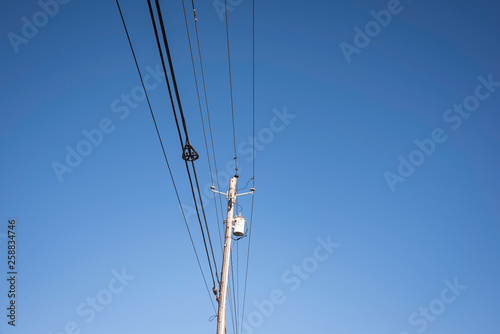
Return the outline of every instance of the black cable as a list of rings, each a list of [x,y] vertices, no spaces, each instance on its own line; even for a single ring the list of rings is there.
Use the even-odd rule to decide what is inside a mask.
[[[229,309],[229,311],[231,318],[231,322],[233,329],[233,333],[237,334],[237,330],[235,326],[235,323],[232,304],[232,299],[231,290],[232,289],[228,288],[228,294],[227,301],[228,305],[227,309]],[[226,326],[226,330],[227,332],[227,328]],[[228,284],[230,284],[229,281]],[[227,320],[226,323],[228,322]]]
[[[253,170],[252,171],[253,189],[255,189],[255,0],[252,0],[252,135],[253,139],[252,148],[253,153],[252,166]],[[253,221],[254,199],[254,194],[252,194],[251,213],[250,221],[248,231],[248,246],[245,275],[244,292],[243,302],[242,319],[244,319],[247,286],[248,272],[250,252],[251,240]]]
[[[237,189],[237,192],[241,191],[247,188],[249,183],[254,179],[252,178],[248,179],[248,180],[246,184],[243,188]]]
[[[235,333],[239,332],[238,331],[239,326],[238,325],[238,321],[237,302],[237,296],[235,290],[235,284],[233,266],[234,268],[233,261],[233,251],[231,250],[230,258],[231,276],[232,276],[231,283],[233,291],[233,305],[235,317],[235,326],[236,330]]]
[[[252,172],[253,188],[255,188],[255,0],[252,0],[252,149]]]
[[[211,140],[212,151],[214,163],[214,167],[216,176],[216,180],[218,189],[222,189],[220,187],[216,156],[215,151],[213,136],[211,124],[211,120],[209,107],[207,94],[205,80],[202,57],[201,49],[200,45],[198,29],[197,21],[196,12],[194,1],[195,0],[191,0],[195,24],[195,29],[197,42],[200,65],[204,93],[209,129]],[[224,220],[222,200],[219,193],[218,199],[219,198],[220,209],[222,221]],[[214,199],[216,202],[216,196],[214,192]],[[221,238],[221,249],[222,247],[222,236]],[[219,231],[219,235],[221,235],[220,230]],[[212,184],[213,186],[213,179]]]
[[[193,184],[189,167],[186,160],[184,160],[186,169],[189,179],[192,194],[196,212],[202,235],[210,270],[211,272],[214,287],[216,287],[212,266],[212,262],[213,260],[216,271],[215,277],[217,277],[217,281],[219,281],[218,277],[216,261],[213,255],[213,250],[210,235],[206,220],[205,218],[205,224],[207,227],[207,233],[213,258],[211,259],[209,254],[204,231],[202,224]],[[156,6],[160,23],[161,30],[163,35],[163,39],[167,53],[167,58],[169,62],[169,66],[176,95],[180,113],[186,138],[186,145],[189,144],[189,139],[185,120],[180,102],[180,98],[174,75],[172,61],[169,51],[168,44],[161,14],[158,1],[156,1]],[[151,0],[148,0],[148,5],[154,29],[158,47],[164,68],[167,83],[168,85],[168,78],[167,76],[160,44],[157,29],[151,4]],[[175,117],[176,123],[178,128],[179,136],[183,150],[184,150],[184,146],[182,142],[182,137],[179,129],[177,117]],[[199,186],[197,181],[198,193],[200,197],[200,203],[203,210],[203,206]],[[175,115],[176,115],[170,88],[169,93]]]
[[[158,50],[160,55],[160,59],[162,64],[167,85],[173,113],[179,137],[182,151],[184,149],[183,140],[180,129],[175,106],[170,85],[168,78],[166,66],[164,60],[163,53],[161,47],[160,41],[154,16],[153,11],[150,0],[148,0],[148,4],[150,15],[154,30]]]
[[[240,239],[237,239],[236,242],[236,254],[237,252],[236,259],[236,269],[237,275],[236,279],[237,303],[237,310],[239,315],[240,299],[239,278],[239,244],[238,240]]]
[[[183,10],[185,21],[187,34],[189,45],[191,60],[193,71],[198,102],[200,112],[200,116],[202,124],[203,133],[209,169],[212,185],[214,184],[210,158],[207,140],[203,115],[198,84],[193,54],[192,50],[191,41],[185,6],[184,0],[182,0]],[[213,193],[215,210],[216,218],[221,249],[222,251],[223,246],[221,233],[220,226],[221,225],[219,220],[217,204],[215,193]],[[194,14],[196,12],[193,10]],[[195,22],[197,21],[195,17]],[[215,154],[214,159],[215,161]],[[201,63],[201,57],[200,60]]]
[[[202,236],[210,269],[212,276],[214,287],[216,286],[215,282],[210,258],[206,242],[206,240],[199,212],[198,204],[196,198],[193,185],[191,174],[189,171],[188,162],[184,160],[188,175],[189,181],[192,194],[195,206],[195,209],[202,234]],[[218,280],[217,267],[216,270],[216,274],[217,280],[220,284],[219,278]],[[213,256],[214,265],[216,266],[215,256],[214,258]],[[201,202],[201,204],[203,210],[203,205]],[[205,215],[204,210],[203,211],[203,215]],[[210,246],[212,246],[211,241],[210,242]],[[193,169],[194,167],[194,162],[193,164]],[[198,189],[198,194],[199,192],[199,187]],[[213,253],[213,248],[212,250],[212,255]],[[206,221],[205,219],[205,223],[206,225]],[[196,171],[195,174],[196,176]],[[208,229],[207,232],[208,234]]]
[[[243,206],[241,206],[241,205],[237,203],[237,200],[236,202],[236,206],[240,207],[239,208],[238,213],[239,215],[242,211],[243,213]]]
[[[174,71],[172,58],[170,53],[164,25],[160,7],[159,0],[156,0],[155,2],[159,20],[164,43],[172,79],[173,84],[182,121],[186,137],[186,143],[189,143],[189,140],[186,123],[183,112],[179,93]],[[192,161],[192,166],[198,192],[200,202],[200,206],[201,206],[207,233],[216,271],[216,277],[219,282],[217,267],[214,254],[206,217],[200,189],[196,172],[194,161]],[[193,69],[194,71],[194,62],[192,59]],[[198,93],[198,86],[196,81],[196,87]],[[200,114],[201,116],[201,102],[200,104]],[[191,50],[191,44],[189,40],[190,50]],[[200,103],[199,94],[198,94],[198,100]],[[187,19],[186,21],[186,28],[187,26]],[[207,154],[208,152],[208,145],[207,147]],[[206,136],[205,138],[205,144],[206,142]],[[195,77],[196,80],[196,74]]]
[[[250,248],[251,242],[253,217],[254,199],[254,195],[252,195],[251,211],[251,215],[248,230],[248,240],[249,238],[248,245],[245,274],[244,293],[243,300],[242,319],[244,319],[245,310],[246,296],[247,287],[248,273],[249,262],[250,254]]]
[[[228,59],[229,81],[230,87],[231,109],[232,120],[233,138],[234,153],[235,169],[235,174],[238,175],[237,158],[235,128],[234,105],[233,99],[232,78],[230,51],[229,34],[228,21],[227,0],[225,0],[225,7],[226,29],[226,37],[227,41]],[[234,303],[236,322],[236,329],[235,331],[236,333],[238,328],[237,321],[236,302],[237,298],[234,292],[234,278],[232,262],[232,251],[231,254],[231,270],[233,278],[232,283],[233,281],[233,287]]]
[[[155,0],[156,7],[160,24],[161,31],[163,36],[163,40],[166,52],[170,70],[175,93],[179,109],[179,113],[180,113],[186,138],[186,143],[190,143],[188,135],[186,123],[183,111],[179,93],[172,61],[170,52],[167,39],[164,25],[160,7],[159,0]]]
[[[152,118],[165,160],[168,168],[169,173],[176,195],[187,230],[197,261],[198,265],[204,281],[210,301],[215,311],[215,308],[202,267],[192,237],[182,205],[180,199],[173,175],[171,170],[165,150],[154,115],[147,92],[138,63],[130,38],[118,0],[116,2],[120,15],[127,37],[132,53],[134,60],[145,94]]]
[[[235,166],[235,170],[236,174],[238,173],[237,162],[237,158],[235,134],[235,122],[234,117],[233,96],[232,84],[231,65],[230,55],[229,34],[227,8],[227,0],[225,0],[225,7],[226,29],[227,42],[228,56],[229,78],[230,84],[230,88],[231,106],[232,120],[233,134],[234,154]]]
[[[220,281],[218,277],[217,265],[216,264],[214,252],[209,231],[205,212],[198,180],[194,162],[192,162],[193,173],[195,177],[196,186],[197,188],[200,201],[200,205],[202,209],[202,213],[204,218],[205,226],[207,231],[207,235],[208,237],[212,255],[214,262],[216,273],[217,281],[221,282]]]
[[[200,97],[198,85],[194,60],[192,49],[191,41],[190,37],[189,28],[187,20],[187,16],[185,11],[185,7],[184,0],[182,0],[183,10],[184,15],[187,34],[190,53],[192,66],[193,70],[197,97],[200,113],[204,138],[207,154],[208,161],[210,172],[211,178],[212,176],[210,158],[208,154],[208,147],[205,130],[204,122],[202,112],[201,102]],[[180,100],[178,99],[178,103],[180,103]],[[160,15],[160,19],[161,21],[161,17]],[[170,62],[170,58],[169,56],[169,60]],[[172,77],[174,78],[173,74]]]

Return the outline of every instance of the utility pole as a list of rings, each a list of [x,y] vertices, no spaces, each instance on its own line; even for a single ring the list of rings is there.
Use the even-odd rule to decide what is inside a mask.
[[[230,179],[228,197],[228,202],[226,224],[226,230],[224,247],[223,264],[221,279],[221,286],[219,298],[218,318],[217,327],[217,334],[225,334],[225,321],[227,294],[228,278],[230,261],[230,257],[232,236],[233,216],[234,206],[236,198],[236,192],[237,176],[235,176]]]
[[[230,262],[231,246],[234,217],[233,219],[234,206],[237,196],[249,194],[253,194],[255,188],[251,188],[251,192],[245,193],[238,195],[236,192],[236,187],[238,175],[237,174],[229,180],[229,191],[226,193],[222,193],[214,190],[214,186],[211,187],[212,191],[213,192],[225,195],[228,200],[226,224],[226,229],[223,259],[223,265],[220,285],[220,293],[218,297],[219,306],[218,309],[217,334],[225,334],[226,322],[226,304],[227,300],[228,278]]]

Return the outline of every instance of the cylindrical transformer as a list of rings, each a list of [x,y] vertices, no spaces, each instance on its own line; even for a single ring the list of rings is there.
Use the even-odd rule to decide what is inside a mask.
[[[239,216],[238,216],[234,218],[234,227],[233,234],[236,236],[243,236],[244,234],[245,224],[245,220],[243,217]]]

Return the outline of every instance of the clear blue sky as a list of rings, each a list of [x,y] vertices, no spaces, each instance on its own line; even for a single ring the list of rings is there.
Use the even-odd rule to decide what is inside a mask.
[[[355,0],[351,1],[256,1],[256,130],[258,138],[254,219],[244,333],[345,333],[356,334],[473,333],[496,334],[500,331],[500,270],[497,262],[500,251],[499,133],[500,89],[499,5],[497,1]],[[0,247],[6,269],[8,218],[17,218],[17,275],[16,329],[7,324],[8,287],[4,268],[0,288],[0,333],[215,333],[216,321],[207,321],[214,313],[202,280],[147,107],[137,87],[140,83],[114,0],[65,0],[56,8],[51,0],[4,3],[0,15],[0,36],[2,111],[0,115],[0,151],[3,159],[0,176]],[[196,3],[218,167],[221,175],[230,175],[233,154],[225,24],[212,0]],[[143,75],[148,75],[149,93],[183,203],[188,211],[193,206],[165,84],[154,79],[159,61],[146,1],[122,1],[122,8]],[[233,0],[229,16],[237,146],[241,169],[239,185],[243,187],[252,175],[249,139],[251,132],[251,0]],[[161,1],[178,82],[192,142],[200,154],[198,173],[204,192],[211,186],[181,1]],[[213,198],[207,201],[207,213],[220,271],[221,254]],[[242,304],[247,239],[239,240],[239,297]],[[189,222],[204,270],[208,272],[197,221],[190,215]],[[86,156],[67,164],[67,150],[93,150]],[[242,214],[249,220],[251,199],[241,198]],[[72,169],[57,176],[53,166],[58,163]],[[95,144],[87,145],[85,132],[93,134]],[[194,28],[189,10],[191,33]],[[226,192],[227,178],[221,186]]]

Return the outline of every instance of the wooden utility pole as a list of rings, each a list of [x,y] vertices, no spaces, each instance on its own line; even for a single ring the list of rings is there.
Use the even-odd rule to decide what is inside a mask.
[[[233,214],[235,201],[237,196],[236,193],[237,176],[235,176],[230,179],[228,196],[228,202],[226,224],[226,230],[224,247],[223,262],[219,300],[217,328],[217,334],[225,334],[225,327],[226,321],[225,317],[226,313],[227,289],[228,285],[228,278],[230,261],[231,243],[232,239],[233,219],[234,221]]]
[[[219,193],[217,194],[225,195],[228,201],[226,224],[226,230],[224,248],[222,271],[220,286],[220,293],[218,297],[219,308],[218,309],[217,334],[225,334],[226,322],[226,304],[227,300],[228,278],[230,262],[231,246],[233,231],[233,224],[236,220],[233,216],[234,212],[234,206],[237,198],[235,197],[254,193],[255,189],[252,187],[248,193],[236,194],[236,187],[238,175],[236,175],[230,179],[229,190],[226,194],[219,191],[215,191],[215,186],[211,185],[212,192]],[[236,219],[238,228],[234,234],[242,237],[244,234],[244,226],[245,220],[241,217],[237,216]]]

